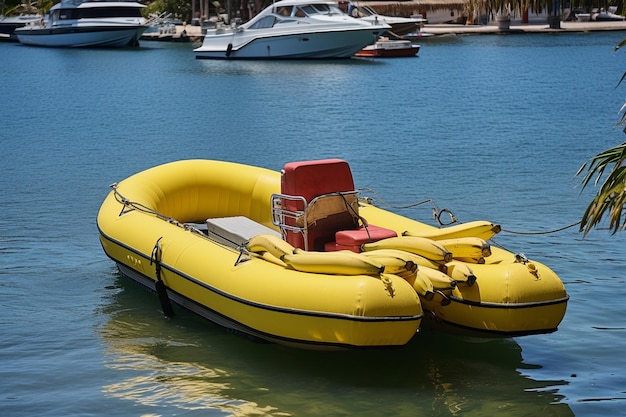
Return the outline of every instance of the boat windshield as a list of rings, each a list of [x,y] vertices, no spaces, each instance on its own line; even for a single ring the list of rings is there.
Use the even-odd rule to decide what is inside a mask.
[[[100,7],[98,8],[87,8],[81,9],[77,8],[65,9],[61,9],[60,14],[60,20],[71,19],[98,18],[115,18],[119,17],[142,18],[141,9],[136,7]]]
[[[302,7],[296,6],[282,6],[275,9],[274,13],[281,16],[289,17],[293,15],[293,16],[298,17],[306,17],[307,14],[305,12]]]
[[[249,28],[250,29],[265,29],[273,27],[277,20],[277,18],[273,15],[270,15],[263,17],[252,24]]]
[[[275,13],[282,16],[291,16],[293,6],[283,6],[276,8]]]
[[[368,6],[361,6],[358,10],[366,16],[373,16],[378,14],[372,9]]]
[[[352,8],[350,12],[350,16],[358,18],[363,18],[373,16],[378,16],[378,14],[372,9],[368,6],[356,6]]]
[[[318,4],[311,4],[303,6],[299,9],[303,10],[306,15],[311,16],[317,14],[324,14],[328,15],[335,14],[344,14],[342,10],[338,6],[324,3]]]

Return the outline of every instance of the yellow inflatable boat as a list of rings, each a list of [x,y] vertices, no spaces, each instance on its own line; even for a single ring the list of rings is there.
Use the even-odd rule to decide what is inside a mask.
[[[292,346],[319,349],[398,346],[405,344],[418,332],[425,310],[439,322],[490,334],[519,335],[554,331],[564,316],[568,297],[559,278],[547,267],[486,243],[499,227],[486,222],[473,222],[440,229],[385,211],[359,199],[348,163],[338,159],[287,163],[281,172],[221,161],[193,160],[173,162],[141,172],[113,185],[99,212],[97,221],[101,243],[106,254],[116,262],[121,273],[157,291],[165,315],[172,314],[170,300],[232,330],[260,339]]]
[[[270,201],[272,193],[280,193],[280,173],[264,169],[217,161],[189,160],[162,165],[137,174],[117,184],[101,206],[97,221],[102,245],[107,255],[117,263],[121,272],[181,305],[233,330],[268,341],[309,348],[349,348],[405,345],[419,329],[423,314],[419,298],[413,288],[401,277],[381,272],[383,266],[352,253],[334,256],[317,273],[300,271],[287,266],[280,258],[286,249],[298,261],[292,246],[280,239],[279,227],[274,226]],[[305,259],[304,266],[315,269],[316,260]],[[168,299],[161,299],[164,311],[169,310]]]

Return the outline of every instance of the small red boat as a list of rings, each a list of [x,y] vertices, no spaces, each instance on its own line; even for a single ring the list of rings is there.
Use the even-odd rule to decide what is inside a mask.
[[[409,40],[399,40],[381,39],[371,45],[367,46],[354,55],[358,57],[407,57],[416,56],[420,49],[420,45],[414,44]]]

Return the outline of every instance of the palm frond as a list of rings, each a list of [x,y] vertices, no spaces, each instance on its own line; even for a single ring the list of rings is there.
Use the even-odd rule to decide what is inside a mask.
[[[620,79],[617,85],[618,87],[626,77],[626,73],[624,73]]]
[[[589,231],[598,225],[606,215],[609,219],[609,228],[614,232],[626,229],[626,219],[622,220],[626,202],[626,142],[601,152],[583,164],[577,172],[576,177],[586,171],[581,183],[583,189],[593,181],[595,187],[600,185],[599,189],[583,215],[579,229],[586,235]],[[604,177],[605,172],[609,173]]]
[[[624,40],[614,47],[614,51],[616,51],[625,45],[626,45],[626,39]]]

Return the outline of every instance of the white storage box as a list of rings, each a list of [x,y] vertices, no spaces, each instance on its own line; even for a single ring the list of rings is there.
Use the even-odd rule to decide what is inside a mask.
[[[234,248],[238,248],[251,238],[260,234],[271,234],[280,237],[280,233],[248,218],[243,216],[235,216],[237,217],[210,218],[206,220],[208,231],[208,237],[220,243]]]

